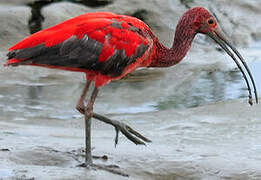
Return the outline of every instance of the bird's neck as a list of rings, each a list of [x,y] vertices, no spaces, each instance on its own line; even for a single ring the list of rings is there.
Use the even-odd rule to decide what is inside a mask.
[[[157,40],[156,39],[155,46],[156,46],[155,55],[149,66],[152,67],[168,67],[176,64],[180,62],[184,57],[190,48],[192,42],[195,36],[195,32],[193,31],[189,28],[179,23],[177,26],[173,44],[171,48],[166,47]]]

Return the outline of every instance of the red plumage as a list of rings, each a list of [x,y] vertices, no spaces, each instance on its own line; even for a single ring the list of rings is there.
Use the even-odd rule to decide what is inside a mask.
[[[68,20],[54,26],[35,33],[14,45],[9,50],[9,59],[5,65],[32,65],[73,71],[77,71],[86,73],[86,77],[88,80],[95,81],[95,85],[96,87],[105,85],[108,82],[113,79],[118,79],[134,70],[138,67],[142,66],[150,61],[149,55],[153,46],[153,38],[155,37],[146,24],[139,20],[133,17],[106,12],[101,12],[97,13],[87,13]],[[63,46],[63,43],[74,36],[79,40],[83,38],[86,34],[89,40],[90,39],[102,45],[101,51],[99,51],[97,62],[98,61],[102,63],[109,59],[116,54],[116,52],[124,51],[123,55],[119,56],[114,60],[117,64],[120,58],[125,58],[126,61],[133,56],[137,58],[130,63],[121,63],[125,66],[119,74],[111,76],[109,74],[99,72],[98,70],[79,67],[75,64],[79,63],[76,61],[71,67],[65,66],[62,63],[54,65],[50,62],[46,63],[46,59],[43,61],[34,61],[28,54],[29,58],[18,54],[22,51],[26,54],[35,53],[35,50],[29,50],[44,44],[47,53],[49,48],[57,46]],[[138,57],[137,54],[141,45],[147,47]],[[42,55],[40,51],[45,51],[39,48],[37,56],[41,56]],[[88,62],[88,57],[84,60]]]
[[[65,21],[61,23],[46,29],[40,31],[30,36],[19,42],[10,48],[9,47],[9,51],[14,50],[28,48],[30,48],[41,43],[45,43],[49,45],[50,46],[57,44],[65,40],[74,34],[78,26],[82,26],[80,25],[85,22],[90,22],[90,26],[89,31],[85,31],[87,33],[96,29],[100,26],[101,27],[105,25],[103,24],[111,18],[115,17],[115,14],[106,12],[101,12],[99,13],[89,13],[78,16]],[[100,19],[96,23],[93,19]],[[80,33],[80,30],[77,32]]]

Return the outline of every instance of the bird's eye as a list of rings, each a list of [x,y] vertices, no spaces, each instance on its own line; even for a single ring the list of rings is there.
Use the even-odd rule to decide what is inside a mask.
[[[214,20],[213,19],[209,19],[208,21],[208,25],[209,23],[210,25],[214,23]]]

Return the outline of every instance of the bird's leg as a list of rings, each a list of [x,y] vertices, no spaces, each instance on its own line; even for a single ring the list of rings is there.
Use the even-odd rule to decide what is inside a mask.
[[[92,164],[91,146],[91,119],[93,115],[93,106],[98,93],[98,88],[95,87],[92,93],[90,100],[89,100],[87,105],[85,109],[85,154],[85,163],[86,167],[91,166]]]
[[[110,119],[93,112],[93,106],[98,93],[98,88],[94,88],[90,99],[86,107],[84,107],[84,99],[88,90],[89,86],[91,82],[87,81],[83,91],[76,107],[79,112],[85,115],[85,163],[77,166],[80,167],[92,167],[107,171],[116,174],[123,176],[127,176],[128,178],[128,174],[118,171],[114,169],[109,166],[106,166],[93,164],[92,160],[91,145],[91,118],[94,117],[94,118],[106,123],[110,124],[114,126],[116,131],[115,145],[117,144],[118,140],[118,134],[120,130],[129,140],[130,140],[136,144],[146,144],[142,141],[148,142],[152,142],[151,141],[127,125],[123,123],[113,120]]]
[[[118,142],[118,136],[119,130],[123,134],[130,140],[134,143],[136,144],[140,144],[145,145],[144,141],[145,142],[151,142],[151,140],[150,140],[133,129],[129,126],[121,122],[114,120],[112,120],[106,117],[99,114],[95,113],[92,112],[92,116],[96,119],[111,125],[114,126],[115,130],[116,130],[115,145],[116,146]],[[86,96],[88,89],[91,83],[91,81],[87,81],[85,86],[83,90],[80,98],[78,101],[76,108],[80,113],[85,115],[85,111],[86,109],[84,105],[84,100]],[[93,102],[94,104],[94,100],[95,100],[94,98]],[[86,108],[90,108],[90,106]],[[89,122],[88,120],[87,122]],[[97,97],[97,94],[96,95]]]
[[[93,113],[93,105],[98,92],[98,88],[95,88],[89,101],[87,107],[84,106],[84,100],[85,98],[91,82],[87,80],[86,84],[78,101],[76,108],[80,113],[85,115],[85,119],[86,145],[86,162],[92,162],[91,151],[91,144],[88,145],[87,143],[91,143],[90,132],[91,120],[87,118],[89,118],[93,117],[94,118],[101,121],[111,125],[114,126],[115,130],[116,130],[115,145],[116,146],[118,142],[118,136],[119,132],[121,132],[131,141],[137,145],[140,144],[145,145],[145,142],[151,142],[151,140],[150,140],[133,129],[129,126],[121,122],[114,120],[112,120],[106,117],[96,113]],[[82,165],[79,166],[85,166],[86,164]]]
[[[115,142],[115,146],[117,145],[118,141],[118,136],[119,130],[123,134],[131,141],[137,145],[145,145],[145,142],[151,142],[151,140],[147,138],[126,124],[122,122],[116,121],[118,120],[113,120],[99,114],[95,113],[94,112],[92,117],[105,123],[110,124],[115,127],[116,133]],[[85,113],[80,112],[83,114]]]
[[[91,83],[91,81],[87,80],[86,84],[85,85],[81,95],[76,106],[76,109],[82,114],[86,113],[85,112],[85,110],[84,101],[90,85]]]

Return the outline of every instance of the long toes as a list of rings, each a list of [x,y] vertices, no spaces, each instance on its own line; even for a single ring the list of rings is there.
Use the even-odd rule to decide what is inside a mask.
[[[104,156],[92,156],[93,159],[100,159],[106,161],[108,160],[108,156],[106,155],[102,155]]]
[[[82,167],[87,168],[91,166],[93,164],[80,163],[82,164],[80,164],[75,167]]]
[[[120,123],[121,127],[122,127],[124,128],[120,128],[120,131],[130,140],[137,145],[146,145],[145,142],[150,142],[152,141],[142,135],[138,132],[133,129],[129,126],[123,123]]]
[[[86,167],[86,164],[84,163],[82,163],[76,166],[77,167]]]
[[[116,132],[115,143],[115,148],[118,143],[118,137],[119,131],[124,135],[131,141],[135,144],[138,145],[146,145],[145,141],[146,142],[151,142],[151,140],[150,140],[139,133],[127,125],[126,125],[123,123],[119,123],[115,128]]]
[[[127,127],[128,131],[132,134],[133,134],[137,137],[141,139],[146,142],[152,142],[152,141],[141,134],[135,130],[128,126]]]
[[[93,117],[108,124],[111,124],[115,129],[116,130],[115,145],[116,146],[118,142],[118,135],[120,131],[123,135],[124,135],[131,141],[136,144],[146,145],[145,142],[151,142],[151,140],[140,134],[140,133],[133,129],[129,126],[124,123],[114,120],[108,118],[99,114],[95,113],[93,113]]]
[[[127,138],[137,145],[146,145],[143,141],[139,139],[132,134],[128,132],[122,132]]]

